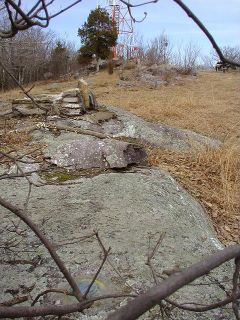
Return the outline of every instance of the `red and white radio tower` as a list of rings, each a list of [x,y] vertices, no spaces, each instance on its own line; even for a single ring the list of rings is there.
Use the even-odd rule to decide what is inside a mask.
[[[109,13],[117,29],[118,37],[118,42],[117,46],[113,48],[113,58],[116,59],[119,57],[123,57],[129,59],[137,56],[138,48],[135,42],[133,23],[128,10],[127,6],[123,4],[120,0],[102,0],[98,1],[98,6],[106,9]]]

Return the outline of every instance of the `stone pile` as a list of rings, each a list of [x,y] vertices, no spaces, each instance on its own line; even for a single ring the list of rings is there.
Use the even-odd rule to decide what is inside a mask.
[[[69,90],[62,93],[61,98],[59,105],[60,114],[64,114],[68,116],[76,116],[85,113],[85,108],[84,106],[82,97],[79,89],[71,89],[73,90]]]
[[[53,115],[76,116],[84,114],[88,109],[96,109],[97,105],[93,93],[88,89],[88,85],[85,81],[81,79],[78,83],[78,88],[72,89],[65,91],[60,94],[50,94],[52,95],[42,94],[34,97],[34,102],[29,98],[14,99],[12,102],[12,112],[14,116],[21,116],[44,115],[44,114]]]
[[[184,80],[178,69],[174,66],[166,64],[154,64],[150,65],[140,64],[135,64],[132,69],[130,73],[128,69],[124,69],[119,70],[119,79],[120,79],[117,83],[118,86],[125,87],[130,87],[135,85],[135,81],[138,81],[145,85],[149,86],[151,88],[156,88],[164,85],[180,83]],[[193,71],[190,76],[196,75]]]

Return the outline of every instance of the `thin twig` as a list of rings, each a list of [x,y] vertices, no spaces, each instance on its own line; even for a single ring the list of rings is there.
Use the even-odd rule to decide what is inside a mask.
[[[240,257],[240,245],[234,245],[219,251],[210,257],[191,266],[178,273],[173,274],[159,285],[150,289],[145,293],[141,295],[116,311],[108,317],[108,320],[118,320],[122,319],[127,320],[132,320],[136,319],[150,309],[159,303],[163,299],[165,299],[180,288],[198,278],[208,273],[213,269],[230,260],[237,257]],[[226,304],[232,301],[232,298],[228,298],[224,300]]]
[[[98,233],[99,232],[95,232],[95,235],[99,243],[104,255],[103,259],[100,265],[91,282],[83,296],[84,300],[86,298],[91,289],[91,288],[96,280],[104,265],[111,249],[110,247],[107,249],[106,249],[101,240]]]
[[[14,305],[22,303],[28,300],[28,296],[20,296],[22,297],[17,297],[7,301],[1,302],[0,303],[0,308],[1,310],[1,306],[10,307]]]
[[[83,302],[78,303],[63,305],[34,306],[32,307],[27,306],[25,307],[0,307],[0,319],[12,318],[10,319],[25,317],[31,317],[51,315],[57,315],[59,316],[75,312],[79,312],[83,310],[93,303],[97,301],[106,300],[104,299],[124,298],[128,297],[135,298],[137,295],[130,294],[116,293],[105,295],[99,297],[95,297],[86,301],[81,301]]]
[[[55,243],[54,242],[54,247],[56,248],[65,246],[66,245],[74,244],[75,243],[80,243],[78,242],[83,241],[87,239],[91,238],[95,236],[95,233],[92,234],[80,237],[76,237],[76,238],[69,239],[66,241]]]
[[[53,289],[48,289],[38,294],[35,298],[31,304],[31,306],[34,306],[36,304],[40,297],[49,293],[61,293],[65,295],[68,295],[73,296],[73,293],[68,291],[69,290],[57,289],[51,288]]]

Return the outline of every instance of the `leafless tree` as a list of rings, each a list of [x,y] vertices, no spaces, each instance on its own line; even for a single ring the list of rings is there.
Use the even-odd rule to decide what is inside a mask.
[[[196,70],[197,62],[198,57],[199,59],[200,49],[191,42],[184,46],[180,46],[175,53],[172,60],[174,65],[176,66],[177,70],[180,74],[190,74],[192,73]]]
[[[49,70],[49,64],[52,48],[55,42],[55,36],[51,31],[47,32],[42,31],[40,28],[34,28],[18,34],[14,38],[4,39],[0,39],[0,52],[1,62],[18,80],[22,84],[29,83],[43,79],[43,74]],[[0,77],[1,89],[7,89],[16,85],[6,73],[2,67],[1,70]]]
[[[11,0],[1,1],[0,11],[6,14],[8,18],[8,23],[4,27],[0,28],[0,38],[9,38],[14,36],[20,31],[28,29],[34,26],[38,26],[42,28],[46,28],[48,26],[51,19],[59,15],[77,4],[81,2],[81,0],[74,1],[64,8],[52,14],[49,13],[52,6],[55,0],[39,0],[34,3],[30,9],[26,9],[22,3],[21,0],[17,1]],[[225,57],[223,53],[210,33],[204,25],[190,9],[180,0],[173,0],[197,25],[207,37],[216,51],[221,61],[232,64],[236,66],[240,66],[240,63],[232,61]],[[121,2],[127,6],[130,14],[134,22],[138,22],[133,16],[132,12],[132,8],[158,2],[158,0],[147,1],[139,4],[134,4],[129,1],[121,0]],[[146,17],[147,13],[144,13],[144,17]],[[141,22],[142,20],[138,21]]]
[[[140,50],[141,50],[141,56],[147,65],[158,64],[165,64],[169,63],[171,59],[172,47],[168,36],[164,33],[163,33],[151,40],[147,45],[148,46],[142,46]]]

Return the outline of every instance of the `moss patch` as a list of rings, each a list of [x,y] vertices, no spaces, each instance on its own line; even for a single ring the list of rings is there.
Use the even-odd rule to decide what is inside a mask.
[[[61,169],[57,168],[57,169],[50,171],[46,171],[41,173],[41,178],[42,178],[48,182],[61,182],[59,183],[65,182],[70,180],[74,180],[83,177],[92,177],[110,170],[105,169],[95,168],[86,169],[72,170]]]

